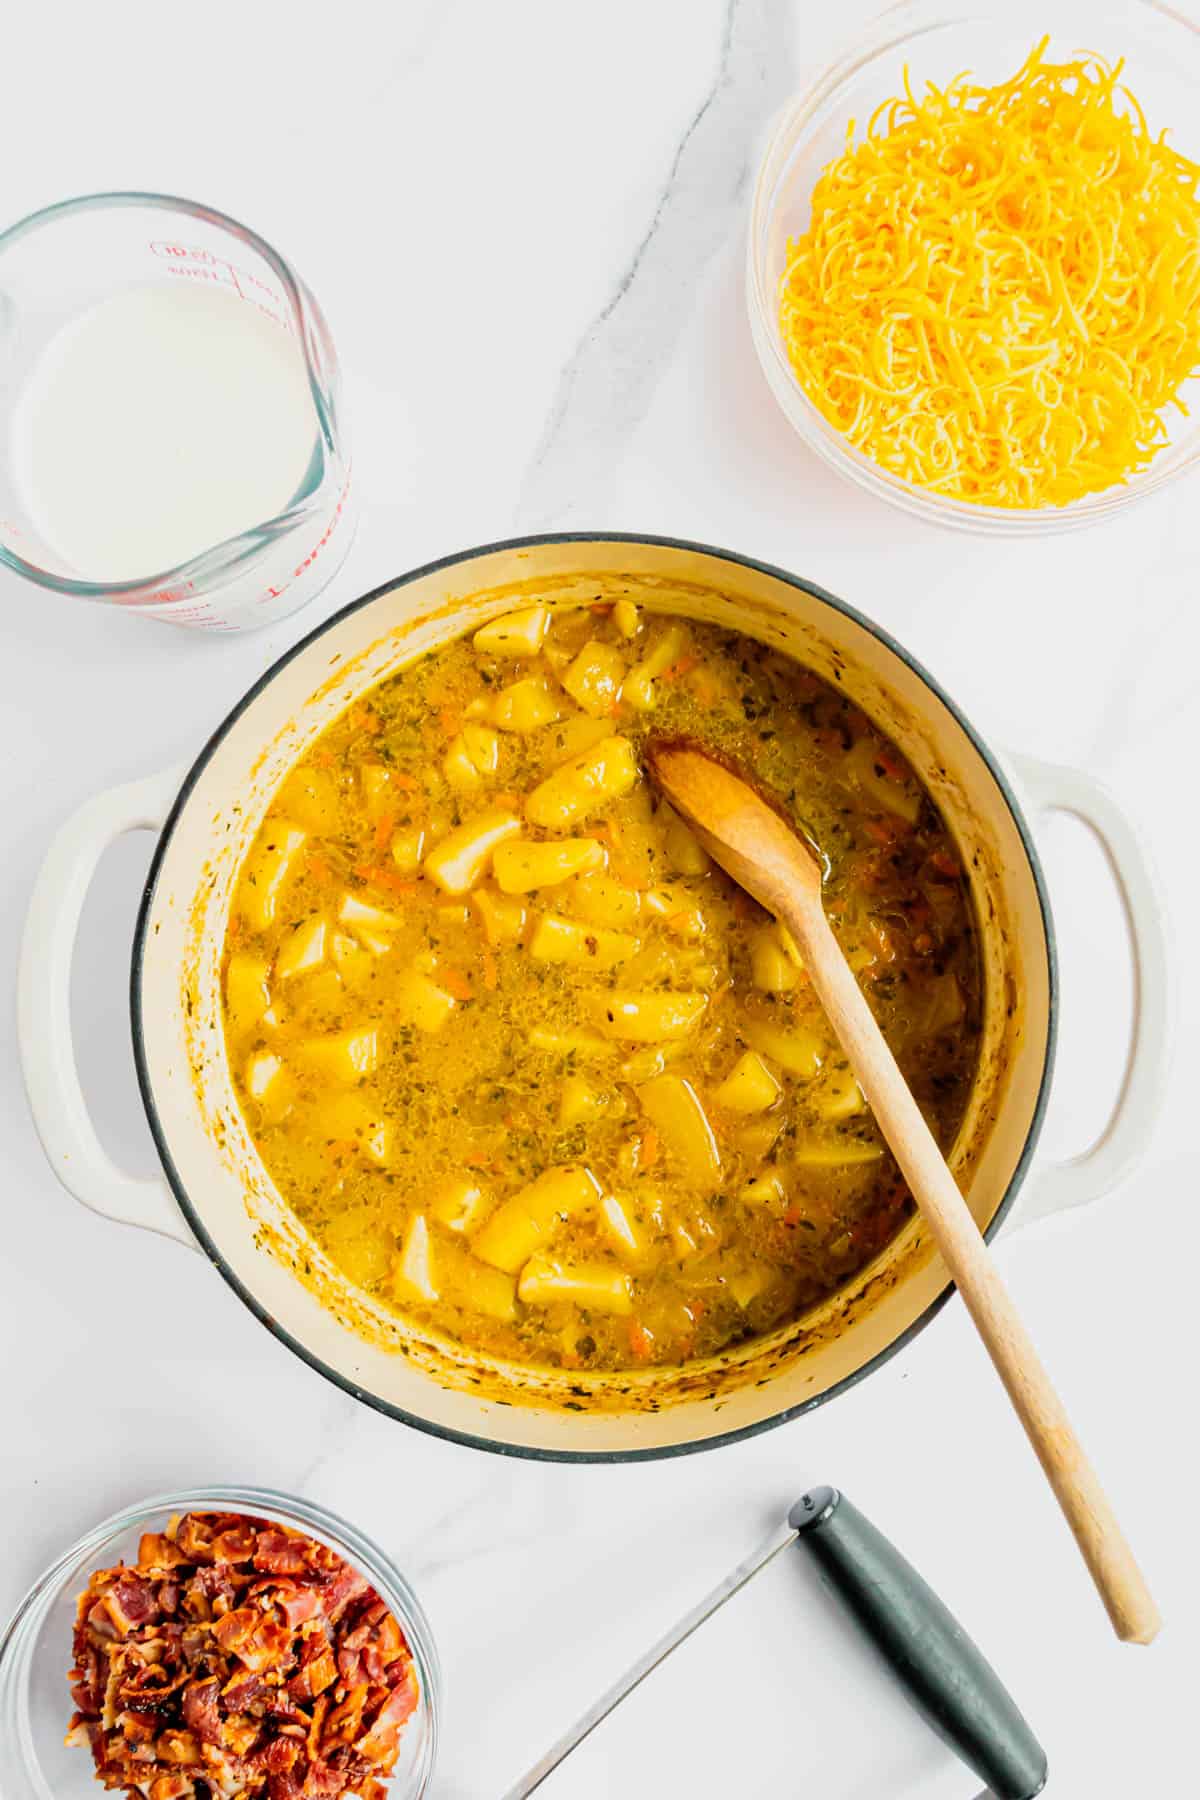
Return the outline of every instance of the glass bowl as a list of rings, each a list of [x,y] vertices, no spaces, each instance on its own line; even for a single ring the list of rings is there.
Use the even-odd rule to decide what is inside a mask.
[[[943,0],[904,0],[876,18],[861,39],[790,102],[777,122],[759,173],[752,205],[747,252],[747,299],[752,335],[766,379],[786,416],[807,445],[835,469],[875,495],[929,521],[980,533],[1020,537],[1058,531],[1105,519],[1176,478],[1200,459],[1200,381],[1188,382],[1183,398],[1192,397],[1192,416],[1168,415],[1169,439],[1147,468],[1129,481],[1065,505],[1020,510],[975,504],[932,493],[883,470],[821,416],[792,371],[779,331],[777,299],[789,241],[809,226],[811,195],[823,168],[844,149],[848,123],[857,120],[860,133],[878,103],[901,91],[905,64],[918,91],[928,78],[940,84],[966,68],[988,83],[1011,76],[1040,37],[1049,33],[1051,58],[1087,50],[1125,64],[1125,79],[1144,106],[1152,132],[1168,126],[1172,146],[1200,161],[1200,124],[1194,98],[1200,87],[1200,29],[1158,0],[1098,0],[1094,5],[1071,0],[965,0],[958,7]]]
[[[255,1515],[309,1535],[332,1548],[365,1575],[402,1626],[413,1655],[420,1684],[420,1701],[403,1734],[400,1757],[387,1785],[388,1800],[416,1800],[426,1792],[435,1763],[441,1702],[441,1674],[429,1622],[409,1585],[387,1556],[350,1524],[311,1502],[263,1488],[225,1486],[156,1495],[105,1520],[75,1543],[37,1581],[17,1609],[0,1640],[0,1789],[5,1800],[92,1800],[101,1791],[88,1750],[63,1744],[73,1706],[68,1687],[76,1599],[92,1571],[136,1560],[139,1537],[144,1530],[161,1530],[170,1514],[191,1511],[236,1511]]]

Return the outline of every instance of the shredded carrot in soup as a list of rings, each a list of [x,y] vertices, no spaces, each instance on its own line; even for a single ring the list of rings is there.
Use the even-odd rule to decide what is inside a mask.
[[[1151,133],[1139,103],[1120,82],[1121,69],[1090,55],[1051,64],[1044,38],[1009,82],[979,86],[965,73],[917,98],[905,73],[905,92],[878,107],[858,144],[852,120],[844,153],[826,168],[814,190],[809,231],[790,244],[779,297],[782,339],[800,385],[825,418],[885,471],[955,499],[1011,508],[1063,505],[1122,482],[1147,465],[1168,437],[1163,413],[1171,406],[1187,412],[1179,390],[1200,368],[1200,168]]]

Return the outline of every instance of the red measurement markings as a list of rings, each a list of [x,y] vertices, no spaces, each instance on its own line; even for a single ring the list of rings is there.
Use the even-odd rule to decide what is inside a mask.
[[[259,597],[259,605],[281,596],[296,578],[305,573],[318,558],[335,531],[342,517],[351,486],[351,473],[348,469],[345,481],[332,516],[323,534],[308,554],[294,569],[291,576],[279,586],[269,585]]]
[[[156,257],[166,260],[171,274],[198,281],[210,281],[230,288],[244,301],[252,305],[282,328],[290,332],[295,331],[289,310],[279,292],[264,280],[203,248],[179,244],[164,240],[151,240],[148,247]],[[266,296],[269,304],[258,298],[257,293]]]

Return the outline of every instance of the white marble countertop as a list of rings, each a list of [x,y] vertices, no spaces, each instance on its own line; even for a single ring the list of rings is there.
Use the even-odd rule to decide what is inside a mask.
[[[1176,901],[1175,975],[1185,1024],[1200,991],[1195,793],[1200,485],[1193,480],[1093,533],[1010,546],[934,531],[843,487],[801,448],[776,410],[752,356],[741,285],[748,172],[774,106],[866,5],[776,0],[609,0],[605,7],[477,0],[344,1],[335,8],[209,0],[182,38],[181,14],[139,0],[74,13],[28,8],[7,26],[6,82],[3,211],[12,218],[69,193],[129,186],[189,194],[243,217],[291,255],[326,307],[344,362],[364,519],[350,561],[310,610],[262,635],[216,641],[39,595],[6,576],[0,752],[0,983],[7,992],[29,885],[56,823],[92,791],[189,756],[253,677],[324,614],[395,572],[513,531],[576,525],[688,535],[781,563],[827,585],[899,634],[996,742],[1089,768],[1139,819]],[[736,1448],[648,1467],[557,1467],[490,1458],[393,1425],[324,1384],[264,1333],[200,1257],[90,1216],[57,1186],[27,1115],[10,1025],[0,1045],[4,1223],[0,1269],[0,1614],[69,1537],[144,1491],[227,1478],[279,1484],[342,1509],[396,1553],[428,1603],[450,1684],[437,1800],[492,1800],[622,1666],[758,1540],[808,1482],[836,1481],[904,1548],[993,1657],[1048,1747],[1055,1800],[1193,1792],[1197,1612],[1195,1270],[1200,1265],[1193,1048],[1182,1042],[1156,1140],[1139,1169],[1101,1203],[1002,1241],[998,1257],[1145,1566],[1169,1622],[1152,1650],[1117,1647],[1038,1471],[957,1303],[868,1381],[809,1417]],[[825,1800],[967,1800],[979,1786],[915,1720],[824,1600],[774,1568],[552,1778],[553,1798],[814,1794]],[[1100,854],[1077,826],[1055,819],[1042,832],[1064,961],[1064,1029],[1045,1145],[1066,1155],[1096,1134],[1118,1084],[1132,1003],[1128,958]],[[133,837],[105,859],[85,915],[75,985],[83,1071],[103,1138],[133,1168],[154,1161],[134,1085],[124,987],[133,913],[150,842]]]

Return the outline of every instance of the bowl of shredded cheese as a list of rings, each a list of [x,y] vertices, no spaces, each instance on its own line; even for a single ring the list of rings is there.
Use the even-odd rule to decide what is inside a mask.
[[[1200,29],[1154,0],[1128,0],[1119,8],[973,1],[951,16],[943,0],[911,0],[879,17],[869,34],[787,106],[765,155],[754,198],[748,249],[748,303],[756,349],[774,395],[808,446],[863,487],[929,520],[1007,536],[1052,531],[1101,519],[1178,476],[1200,458]]]

